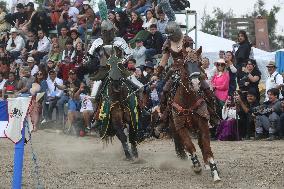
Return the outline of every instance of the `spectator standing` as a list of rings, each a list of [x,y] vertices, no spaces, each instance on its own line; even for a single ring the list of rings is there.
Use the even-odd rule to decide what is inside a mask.
[[[142,65],[145,65],[146,55],[145,56],[146,49],[143,44],[143,42],[140,38],[136,38],[138,39],[135,39],[136,45],[135,49],[133,51],[133,58],[134,58],[136,62],[136,66],[138,67]]]
[[[9,52],[12,59],[16,59],[20,56],[21,52],[25,46],[25,42],[23,38],[19,35],[19,31],[15,28],[11,28],[10,32],[11,34],[10,39],[8,41],[6,49]]]
[[[34,83],[35,79],[35,77],[31,75],[31,71],[30,67],[26,66],[21,68],[21,75],[18,85],[18,89],[17,93],[20,94],[29,94],[33,83]]]
[[[237,71],[236,67],[234,65],[234,56],[232,52],[231,51],[227,51],[225,55],[225,59],[230,78],[229,87],[229,96],[234,96],[234,92],[236,91],[237,85],[236,81]]]
[[[78,18],[78,31],[83,42],[84,40],[85,42],[85,31],[93,28],[93,26],[95,19],[95,15],[93,10],[89,4],[89,1],[83,1],[83,9],[81,13],[77,16]]]
[[[269,100],[268,99],[268,93],[267,93],[269,89],[274,88],[278,89],[279,91],[283,84],[283,79],[282,75],[277,72],[276,69],[277,68],[275,62],[271,61],[270,61],[268,65],[266,66],[268,70],[268,78],[266,79],[265,88],[266,90],[265,101]],[[282,98],[282,94],[280,92],[279,97],[280,98]]]
[[[35,33],[39,33],[37,32],[41,30],[47,35],[49,34],[49,30],[52,29],[51,19],[50,18],[47,14],[47,13],[43,11],[39,11],[35,13],[31,19],[31,25],[30,30],[34,32]],[[54,27],[53,29],[55,29]]]
[[[17,8],[18,10],[17,6],[18,4],[22,4],[23,6],[27,4],[30,0],[12,0],[11,3],[11,12],[14,13],[18,12],[18,11]]]
[[[236,66],[238,70],[244,65],[249,58],[251,50],[251,45],[248,39],[248,37],[245,31],[241,30],[238,34],[238,48],[236,52],[235,51]]]
[[[229,74],[226,70],[226,64],[224,59],[219,59],[216,63],[217,71],[214,75],[211,82],[212,86],[214,90],[215,95],[218,101],[219,106],[220,108],[218,113],[221,115],[221,111],[223,106],[228,98],[229,82]]]
[[[12,15],[12,23],[9,23],[14,27],[19,28],[25,24],[28,20],[28,15],[26,14],[24,5],[22,3],[18,3],[16,7],[17,8],[17,12]]]

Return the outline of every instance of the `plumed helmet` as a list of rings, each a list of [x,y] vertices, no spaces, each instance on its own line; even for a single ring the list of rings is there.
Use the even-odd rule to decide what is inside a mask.
[[[109,31],[113,29],[114,27],[113,23],[112,22],[108,20],[104,20],[103,22],[102,20],[101,26],[101,30],[104,31]]]
[[[166,27],[165,30],[166,34],[167,34],[169,39],[175,42],[177,42],[182,38],[183,34],[180,27],[176,22],[172,21],[168,22]]]

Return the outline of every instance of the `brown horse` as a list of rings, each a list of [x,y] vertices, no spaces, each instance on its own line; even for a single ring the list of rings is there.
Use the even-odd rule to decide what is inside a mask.
[[[200,65],[201,49],[195,51],[190,51],[185,59],[185,61],[181,61],[173,65],[174,72],[173,77],[172,97],[170,104],[172,123],[170,126],[174,133],[174,135],[178,137],[185,150],[191,154],[191,158],[193,165],[194,171],[197,173],[201,172],[202,168],[197,156],[195,147],[191,139],[190,131],[196,132],[198,137],[198,144],[201,150],[205,164],[210,166],[211,171],[214,181],[220,181],[218,170],[213,158],[213,154],[210,145],[210,138],[208,122],[210,118],[207,108],[207,106],[202,94],[201,87],[202,81],[200,78],[200,72],[201,74]]]

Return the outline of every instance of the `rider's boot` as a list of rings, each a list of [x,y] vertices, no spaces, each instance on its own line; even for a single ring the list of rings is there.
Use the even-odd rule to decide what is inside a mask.
[[[192,154],[191,157],[192,162],[193,164],[193,168],[195,173],[199,173],[203,170],[202,169],[201,165],[198,159],[196,154]]]

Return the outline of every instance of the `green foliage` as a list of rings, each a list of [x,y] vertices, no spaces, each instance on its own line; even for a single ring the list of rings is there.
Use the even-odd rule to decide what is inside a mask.
[[[214,35],[218,35],[217,21],[216,19],[211,17],[207,12],[206,8],[204,8],[204,12],[202,17],[201,20],[201,31],[202,31],[206,33]]]
[[[206,8],[204,8],[203,17],[202,15],[201,22],[201,31],[214,35],[218,35],[218,24],[220,20],[224,20],[235,17],[232,9],[228,9],[230,10],[226,12],[224,12],[219,8],[214,8],[213,13],[213,17],[210,16],[207,12]]]

